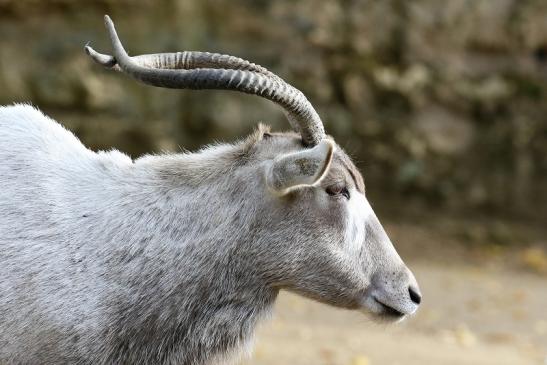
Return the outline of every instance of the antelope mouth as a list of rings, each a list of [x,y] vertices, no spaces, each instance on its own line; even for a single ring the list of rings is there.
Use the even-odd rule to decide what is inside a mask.
[[[370,294],[363,298],[362,305],[362,312],[366,314],[371,315],[371,319],[378,321],[381,323],[397,323],[403,320],[410,315],[413,314],[413,311],[407,311],[405,307],[401,308],[386,303],[390,302],[380,298],[374,294],[370,295]]]
[[[376,298],[374,298],[374,301],[379,305],[381,309],[381,313],[378,313],[382,316],[384,316],[388,318],[392,318],[396,320],[398,319],[402,319],[406,314],[380,301]]]

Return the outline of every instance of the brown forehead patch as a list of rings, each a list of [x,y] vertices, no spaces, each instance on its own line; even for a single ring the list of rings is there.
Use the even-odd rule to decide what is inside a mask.
[[[365,190],[364,180],[361,174],[349,157],[345,152],[338,150],[340,151],[336,154],[336,158],[347,171],[352,178],[355,186],[358,191],[364,194]]]

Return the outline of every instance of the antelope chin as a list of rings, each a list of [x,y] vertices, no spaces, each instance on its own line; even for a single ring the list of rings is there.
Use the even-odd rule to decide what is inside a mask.
[[[396,308],[385,303],[373,295],[366,295],[361,302],[361,307],[360,311],[370,317],[374,320],[383,323],[398,323],[415,313],[417,307],[408,309],[406,308]]]

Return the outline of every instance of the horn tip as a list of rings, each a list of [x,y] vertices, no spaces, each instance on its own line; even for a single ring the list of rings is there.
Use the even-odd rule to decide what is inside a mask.
[[[104,22],[107,29],[112,29],[114,28],[114,24],[112,20],[109,16],[110,15],[104,15]]]
[[[112,68],[117,65],[115,64],[117,63],[114,57],[110,56],[111,55],[102,54],[96,51],[90,46],[89,47],[89,42],[85,45],[84,49],[87,55],[91,57],[91,59],[104,67],[108,68]]]
[[[89,41],[85,44],[84,48],[85,52],[87,55],[91,55],[91,54],[93,50],[91,46],[90,47],[90,43]]]

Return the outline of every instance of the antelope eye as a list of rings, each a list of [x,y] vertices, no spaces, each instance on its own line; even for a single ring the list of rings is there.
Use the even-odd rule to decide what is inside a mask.
[[[341,195],[345,197],[345,198],[349,200],[350,199],[350,195],[349,191],[346,186],[347,185],[341,184],[337,184],[327,187],[326,190],[327,194],[331,195],[332,196],[337,196]]]

